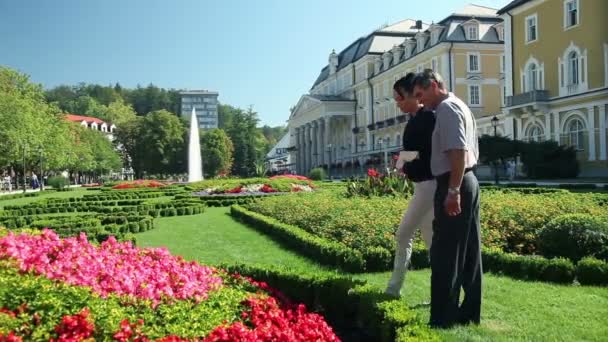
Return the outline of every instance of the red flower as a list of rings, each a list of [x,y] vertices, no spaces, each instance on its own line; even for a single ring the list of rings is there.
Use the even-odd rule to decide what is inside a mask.
[[[21,337],[14,334],[12,331],[7,335],[0,334],[0,342],[21,342],[23,341]]]
[[[273,193],[278,191],[274,189],[270,186],[271,185],[266,184],[264,184],[260,191],[266,193]]]
[[[378,177],[380,174],[374,169],[368,169],[367,173],[369,177]]]
[[[225,193],[238,193],[242,192],[242,186],[238,186],[234,188],[229,190],[226,190]]]
[[[84,308],[80,313],[71,316],[67,315],[63,316],[61,323],[55,327],[55,331],[57,334],[57,339],[51,338],[48,342],[70,342],[81,341],[91,337],[95,329],[94,324],[89,319],[89,312],[88,308]]]

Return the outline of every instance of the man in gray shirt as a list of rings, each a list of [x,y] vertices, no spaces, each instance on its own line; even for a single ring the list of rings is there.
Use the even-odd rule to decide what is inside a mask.
[[[479,324],[480,320],[482,277],[479,208],[479,186],[476,178],[472,171],[478,160],[478,145],[475,119],[467,105],[453,94],[445,89],[441,76],[428,69],[416,76],[414,94],[426,108],[435,110],[436,121],[432,139],[431,170],[437,181],[434,203],[433,239],[431,247],[431,305],[430,326],[447,328],[457,324]],[[464,301],[459,302],[461,287],[464,291]]]

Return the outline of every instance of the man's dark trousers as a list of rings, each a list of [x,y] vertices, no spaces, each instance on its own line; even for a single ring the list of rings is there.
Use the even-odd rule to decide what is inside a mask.
[[[431,251],[431,309],[430,324],[435,327],[446,328],[458,324],[479,323],[480,319],[482,287],[482,276],[479,209],[480,197],[479,185],[475,176],[470,170],[466,170],[460,190],[462,212],[456,216],[448,216],[444,210],[444,201],[448,193],[449,181],[449,173],[437,177],[437,188],[434,199],[434,208],[435,218],[433,224],[433,237]],[[464,291],[464,300],[460,306],[459,303],[461,286]]]

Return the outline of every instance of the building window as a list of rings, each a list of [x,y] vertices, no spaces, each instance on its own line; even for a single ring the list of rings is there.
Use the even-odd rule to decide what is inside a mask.
[[[577,25],[579,21],[578,10],[578,0],[567,0],[564,4],[564,26],[565,28],[569,28]]]
[[[507,98],[506,91],[506,86],[503,85],[502,87],[501,96],[501,102],[502,106],[505,106],[506,104],[506,96]]]
[[[538,37],[538,23],[537,14],[534,14],[534,15],[527,17],[525,23],[526,21],[526,42],[528,43],[536,41]]]
[[[533,124],[528,130],[528,137],[529,141],[532,141],[539,142],[543,141],[544,136],[544,132],[541,126],[537,124]]]
[[[419,53],[424,50],[424,38],[425,37],[421,36],[417,38],[417,53]]]
[[[580,151],[584,149],[584,137],[585,131],[584,126],[581,120],[577,118],[571,120],[567,127],[567,132],[569,144],[575,148]]]
[[[473,25],[474,26],[468,26],[467,29],[467,39],[470,40],[478,40],[478,30],[477,26]]]
[[[500,73],[504,73],[505,67],[505,55],[503,54],[501,54],[499,58],[500,58]]]
[[[527,76],[526,76],[528,83],[527,81],[527,86],[526,90],[527,92],[532,91],[538,89],[538,69],[536,64],[535,63],[531,63],[527,70]]]
[[[578,54],[574,51],[573,51],[569,54],[568,59],[568,85],[575,85],[579,83],[579,59]]]
[[[481,104],[480,99],[480,86],[478,85],[469,85],[469,104],[472,105],[479,105]]]
[[[422,64],[418,64],[416,69],[417,71],[417,73],[421,73],[424,69],[424,65]]]
[[[479,61],[480,57],[479,53],[470,53],[472,54],[468,54],[468,72],[480,72],[480,65]]]
[[[431,32],[431,44],[434,45],[437,43],[439,34],[439,31],[436,30]]]

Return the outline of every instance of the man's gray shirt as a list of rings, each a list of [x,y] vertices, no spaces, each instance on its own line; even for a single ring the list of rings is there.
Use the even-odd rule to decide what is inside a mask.
[[[465,103],[450,92],[448,97],[439,104],[435,109],[436,115],[436,122],[432,137],[431,171],[435,177],[451,171],[448,155],[448,150],[466,150],[465,159],[465,168],[470,168],[477,164],[479,152],[476,130],[476,123],[473,115],[469,108]]]

